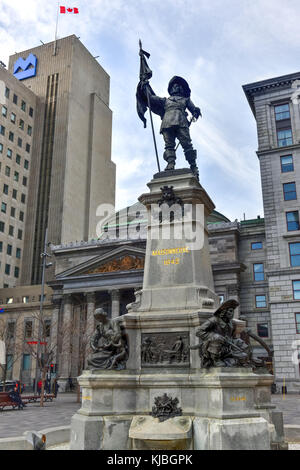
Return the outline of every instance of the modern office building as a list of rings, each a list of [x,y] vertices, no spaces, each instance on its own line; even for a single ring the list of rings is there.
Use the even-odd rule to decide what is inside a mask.
[[[76,240],[86,240],[96,237],[96,211],[99,204],[104,203],[115,204],[115,166],[111,159],[111,139],[112,113],[109,107],[109,76],[74,34],[68,37],[21,52],[11,56],[8,71],[17,78],[22,88],[26,87],[38,101],[37,115],[35,120],[36,132],[36,151],[32,151],[30,181],[28,195],[24,248],[20,281],[22,285],[39,284],[41,279],[41,268],[40,255],[43,251],[46,227],[48,227],[48,240],[55,244]]]
[[[7,71],[4,67],[0,67],[0,84],[1,88],[0,99],[1,112],[0,117],[0,202],[1,206],[0,217],[0,287],[13,287],[20,284],[24,255],[24,247],[26,234],[25,229],[28,212],[29,193],[33,162],[33,155],[39,154],[39,132],[37,122],[38,118],[39,100],[37,96],[20,81]]]

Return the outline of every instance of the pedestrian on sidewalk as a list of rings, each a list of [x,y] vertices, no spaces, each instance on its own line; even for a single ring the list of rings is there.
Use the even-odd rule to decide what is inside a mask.
[[[42,380],[40,380],[37,384],[37,390],[39,395],[41,395],[42,384]]]
[[[27,405],[25,404],[24,404],[21,398],[18,387],[16,386],[15,385],[13,392],[12,390],[9,394],[9,397],[18,405],[18,409],[22,409]]]
[[[57,379],[55,379],[54,384],[54,395],[56,399],[58,393],[59,385],[57,381]]]

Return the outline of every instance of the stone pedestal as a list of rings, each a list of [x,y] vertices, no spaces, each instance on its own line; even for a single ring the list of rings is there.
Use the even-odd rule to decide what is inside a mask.
[[[168,176],[170,172],[163,172],[156,175],[148,184],[151,191],[140,196],[139,201],[146,206],[148,217],[146,256],[145,262],[143,288],[137,297],[137,301],[127,307],[129,312],[143,312],[147,313],[158,312],[192,312],[199,309],[212,313],[219,303],[218,297],[214,292],[213,278],[210,260],[206,219],[215,207],[205,190],[189,170],[177,170],[172,176]]]
[[[251,369],[241,368],[214,368],[207,371],[203,370],[196,372],[189,370],[185,372],[177,370],[173,372],[167,370],[163,373],[152,372],[131,375],[128,371],[84,371],[79,380],[82,390],[82,408],[72,417],[71,430],[71,449],[125,450],[134,449],[189,449],[202,450],[235,449],[256,449],[265,450],[270,449],[275,430],[274,425],[257,406],[257,397],[262,381],[270,386],[274,377],[268,374],[254,374]],[[158,419],[148,416],[154,404],[154,399],[164,393],[173,398],[178,398],[179,406],[182,410],[182,415],[159,424]],[[272,406],[269,401],[264,406]]]
[[[125,370],[86,370],[78,379],[82,392],[82,406],[73,418],[71,426],[71,449],[171,449],[223,449],[227,448],[242,449],[252,448],[269,449],[272,425],[266,416],[266,401],[261,411],[256,407],[265,388],[271,385],[273,377],[269,375],[259,376],[248,369],[231,368],[202,370],[198,350],[189,348],[198,344],[197,329],[220,305],[214,290],[209,251],[206,218],[215,207],[208,195],[188,169],[157,174],[149,184],[150,193],[141,195],[140,200],[147,208],[149,221],[143,287],[136,295],[136,301],[127,306],[128,313],[119,318],[128,338],[129,354]],[[156,398],[166,394],[173,399],[177,398],[184,416],[168,419],[164,425],[155,426],[155,419],[149,417]],[[168,220],[165,210],[171,207],[173,214]],[[244,322],[234,320],[240,327]],[[152,204],[157,204],[153,215]],[[180,217],[183,212],[185,217],[184,223]],[[165,235],[168,228],[170,236]]]

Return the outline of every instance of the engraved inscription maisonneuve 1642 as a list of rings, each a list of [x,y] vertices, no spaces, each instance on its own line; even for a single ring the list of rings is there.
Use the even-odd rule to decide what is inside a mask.
[[[141,351],[141,358],[142,366],[146,367],[164,366],[188,367],[190,362],[189,355],[189,332],[172,332],[170,333],[146,333],[142,334]]]

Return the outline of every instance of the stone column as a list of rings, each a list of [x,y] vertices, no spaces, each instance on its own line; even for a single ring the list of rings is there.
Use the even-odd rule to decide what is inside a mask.
[[[113,319],[119,316],[120,314],[120,290],[116,290],[118,289],[110,291],[111,299],[111,318]]]
[[[62,351],[60,359],[59,375],[60,391],[65,391],[71,368],[71,339],[72,331],[71,333],[72,323],[72,303],[71,294],[66,294],[68,295],[64,295],[63,302],[63,319],[60,333],[62,337]]]
[[[86,349],[86,354],[85,367],[87,367],[87,360],[89,353],[90,347],[89,343],[89,339],[93,333],[95,328],[94,316],[95,306],[95,293],[93,292],[89,292],[87,293],[86,294],[87,312],[86,325],[86,336],[87,340]]]
[[[53,302],[53,308],[51,324],[51,348],[50,350],[54,352],[53,355],[52,362],[56,364],[58,364],[59,358],[58,354],[59,342],[59,316],[62,300],[61,298],[55,299],[54,297]]]

